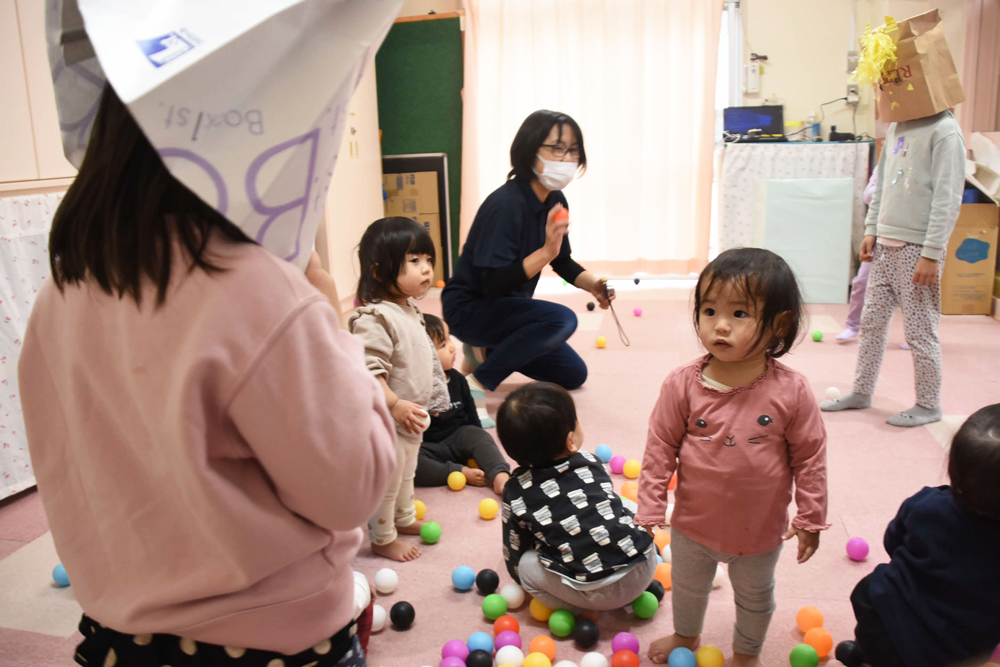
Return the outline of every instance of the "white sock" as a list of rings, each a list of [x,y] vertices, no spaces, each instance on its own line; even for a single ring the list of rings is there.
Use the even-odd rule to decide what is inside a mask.
[[[844,342],[852,340],[858,337],[860,333],[859,329],[848,327],[838,334],[837,334],[835,338],[837,341]]]

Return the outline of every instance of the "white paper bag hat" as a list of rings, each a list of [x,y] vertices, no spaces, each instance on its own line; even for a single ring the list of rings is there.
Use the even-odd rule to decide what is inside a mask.
[[[367,63],[373,58],[404,0],[48,0],[47,37],[65,153],[73,164],[80,166],[105,79],[111,84],[175,177],[269,251],[304,268],[323,211],[350,99]]]

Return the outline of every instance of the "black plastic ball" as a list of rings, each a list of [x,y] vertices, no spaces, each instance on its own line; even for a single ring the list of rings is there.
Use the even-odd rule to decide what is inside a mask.
[[[835,651],[835,656],[837,660],[847,667],[861,667],[864,663],[866,659],[864,652],[855,641],[845,640],[838,644]]]
[[[585,620],[578,620],[575,627],[573,634],[574,639],[578,647],[582,649],[588,649],[594,646],[597,642],[599,638],[599,628],[595,623]]]
[[[595,308],[596,307],[594,302],[589,302],[588,301],[587,306],[588,311],[593,311]]]
[[[646,590],[652,593],[656,597],[658,602],[662,602],[665,594],[665,590],[663,584],[659,581],[654,579],[651,583]]]
[[[484,569],[477,574],[475,582],[477,587],[480,592],[486,595],[494,593],[497,589],[499,585],[499,578],[497,573],[491,569]]]
[[[636,277],[634,278],[634,282],[637,286],[640,282],[640,278]]]
[[[476,650],[471,652],[466,659],[466,667],[493,667],[493,660],[491,654],[486,651],[481,649]]]
[[[412,624],[415,618],[415,611],[413,606],[409,602],[401,601],[396,603],[391,607],[389,615],[391,621],[394,627],[401,630],[408,629]]]

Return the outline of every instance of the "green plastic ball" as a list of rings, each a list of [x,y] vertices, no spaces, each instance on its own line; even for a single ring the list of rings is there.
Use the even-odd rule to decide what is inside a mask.
[[[429,544],[434,544],[438,542],[441,536],[442,530],[440,526],[437,522],[428,522],[423,524],[420,530],[420,536],[424,543]]]
[[[563,638],[567,637],[573,633],[576,623],[574,616],[568,610],[555,610],[549,618],[549,627],[552,634],[558,637]]]
[[[652,617],[657,611],[659,604],[654,594],[648,591],[644,591],[632,604],[633,610],[636,616],[641,619],[647,619]]]
[[[820,331],[814,331],[812,334],[812,338],[815,342],[819,342],[821,341],[823,337],[823,333]]]
[[[493,622],[507,613],[508,607],[507,601],[499,594],[494,593],[486,596],[482,603],[482,608],[484,616]]]
[[[791,667],[817,667],[819,661],[819,657],[815,648],[807,644],[801,644],[792,649],[789,658]]]

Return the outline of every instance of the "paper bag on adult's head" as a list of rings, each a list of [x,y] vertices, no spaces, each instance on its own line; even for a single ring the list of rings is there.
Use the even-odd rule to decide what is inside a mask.
[[[325,200],[353,92],[399,11],[403,0],[48,0],[47,37],[66,156],[80,164],[105,77],[125,104],[173,176],[271,252],[304,268],[325,206]],[[88,40],[93,50],[80,48],[81,39]]]
[[[886,122],[899,122],[930,116],[955,106],[966,99],[945,35],[937,9],[898,22],[898,30],[889,33],[896,46],[896,63],[883,70],[880,80],[875,84],[876,117]]]

